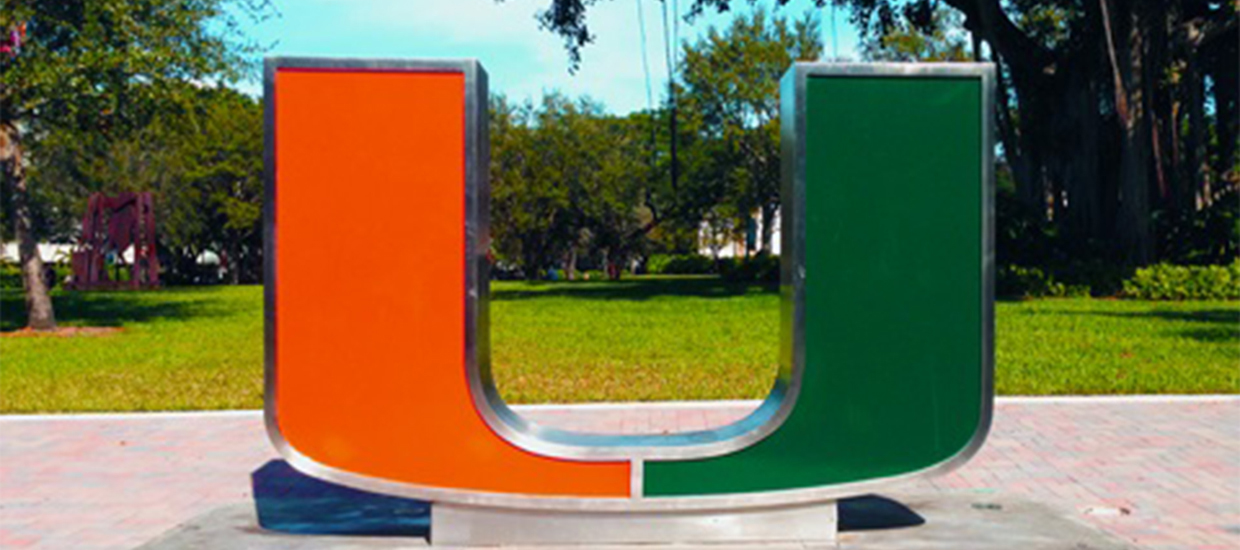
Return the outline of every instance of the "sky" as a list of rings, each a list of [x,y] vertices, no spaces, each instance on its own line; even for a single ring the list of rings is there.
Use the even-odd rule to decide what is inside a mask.
[[[545,92],[557,90],[573,97],[587,95],[603,103],[610,112],[624,114],[647,107],[646,82],[643,69],[638,5],[643,12],[647,37],[647,57],[656,104],[666,83],[661,0],[601,0],[587,11],[587,21],[596,41],[583,49],[581,67],[574,75],[569,72],[569,60],[560,37],[540,29],[535,14],[550,4],[550,0],[415,0],[273,0],[280,16],[244,26],[248,36],[269,47],[264,55],[350,57],[441,58],[477,58],[488,73],[490,89],[514,100],[537,99]],[[836,14],[835,37],[833,41],[831,7],[819,10],[826,56],[836,58],[834,44],[838,44],[838,57],[855,58],[857,32],[848,24],[846,11]],[[734,14],[708,14],[689,24],[682,21],[679,30],[682,43],[708,31],[709,26],[724,27],[736,13],[747,13],[751,8],[746,1],[733,2]],[[792,19],[813,8],[811,0],[794,0],[779,10]],[[261,93],[258,81],[242,85],[248,93]],[[759,1],[757,9],[773,9],[771,0]],[[683,14],[692,0],[678,0]]]

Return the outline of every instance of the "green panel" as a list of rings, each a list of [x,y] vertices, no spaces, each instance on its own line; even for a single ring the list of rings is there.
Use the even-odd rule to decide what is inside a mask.
[[[839,484],[903,474],[931,467],[961,452],[979,429],[983,395],[983,262],[982,81],[979,77],[810,76],[805,89],[805,363],[799,400],[783,427],[759,443],[730,455],[689,461],[648,462],[645,467],[646,496],[678,496],[777,490]],[[785,358],[790,355],[790,334],[784,333]]]

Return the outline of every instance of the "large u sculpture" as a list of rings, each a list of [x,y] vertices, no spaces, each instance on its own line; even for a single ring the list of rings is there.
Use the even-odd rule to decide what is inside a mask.
[[[983,64],[796,64],[782,80],[782,255],[781,368],[768,398],[752,415],[724,428],[662,436],[603,435],[566,432],[529,423],[506,407],[492,384],[489,361],[487,76],[476,61],[420,61],[277,58],[266,62],[266,422],[271,439],[292,467],[345,486],[432,501],[431,540],[436,544],[789,540],[831,540],[835,532],[835,499],[957,467],[980,449],[992,412],[992,67]]]

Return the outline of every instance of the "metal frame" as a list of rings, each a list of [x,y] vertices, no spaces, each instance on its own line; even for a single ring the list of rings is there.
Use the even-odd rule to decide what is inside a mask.
[[[995,66],[991,63],[838,63],[796,62],[781,79],[781,110],[782,196],[792,198],[781,203],[781,230],[785,232],[781,254],[781,291],[784,323],[793,318],[793,343],[791,349],[780,350],[792,356],[794,388],[798,389],[805,356],[804,312],[805,244],[806,100],[806,84],[810,77],[914,78],[927,77],[974,79],[979,80],[981,91],[981,204],[982,208],[981,233],[982,310],[981,343],[981,407],[978,424],[970,441],[955,455],[929,468],[897,476],[805,490],[831,494],[837,497],[866,493],[888,485],[919,478],[945,474],[963,465],[979,451],[987,438],[993,419],[994,391],[994,278],[995,270],[994,227],[994,120]],[[789,93],[796,95],[791,103],[786,99]]]
[[[796,64],[785,74],[780,88],[796,95],[781,101],[784,166],[784,204],[781,277],[783,317],[780,372],[769,395],[758,409],[738,422],[716,429],[669,435],[603,435],[559,430],[528,422],[506,405],[495,388],[490,368],[489,319],[489,145],[487,117],[487,75],[477,61],[306,58],[278,57],[264,60],[265,187],[264,193],[265,341],[265,420],[269,437],[282,456],[297,469],[312,476],[355,488],[420,499],[480,507],[578,511],[665,511],[720,510],[820,503],[846,496],[867,493],[893,483],[951,471],[978,452],[991,424],[993,397],[993,66],[989,64]],[[275,74],[282,69],[357,70],[461,73],[465,78],[466,280],[466,369],[474,405],[490,428],[512,444],[536,454],[579,461],[631,461],[632,499],[556,497],[472,491],[415,485],[356,474],[323,465],[297,451],[282,437],[277,416],[276,320],[276,193]],[[971,442],[955,456],[924,470],[898,476],[830,486],[766,492],[702,496],[644,498],[642,492],[643,461],[697,459],[728,454],[754,444],[774,432],[791,413],[799,393],[804,360],[804,273],[805,83],[810,76],[955,77],[980,79],[982,87],[983,299],[983,371],[981,420]]]

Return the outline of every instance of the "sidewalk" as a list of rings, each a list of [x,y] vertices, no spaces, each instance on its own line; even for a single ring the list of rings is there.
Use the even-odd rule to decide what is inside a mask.
[[[1000,398],[988,444],[972,462],[950,476],[919,483],[919,489],[992,493],[1027,497],[1067,511],[1142,548],[1209,549],[1240,548],[1240,397],[1195,398]],[[132,548],[183,522],[222,506],[251,500],[251,472],[277,457],[266,438],[258,411],[212,413],[37,416],[0,416],[0,548]],[[563,406],[530,406],[521,412],[534,421],[570,428],[627,433],[655,433],[704,428],[725,423],[745,414],[754,403],[726,402],[694,405],[584,406],[567,415]]]

